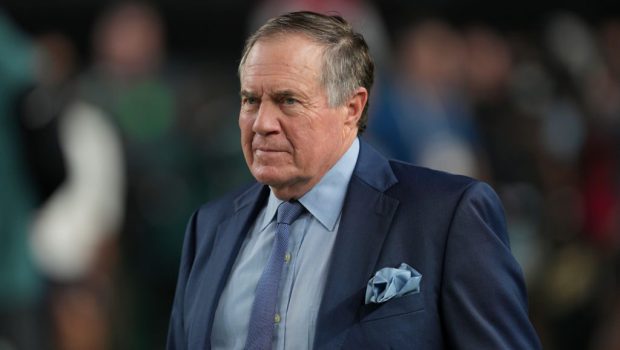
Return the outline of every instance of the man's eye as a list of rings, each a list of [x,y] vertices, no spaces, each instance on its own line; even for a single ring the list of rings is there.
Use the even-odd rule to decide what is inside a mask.
[[[283,103],[287,105],[292,105],[298,102],[297,101],[297,100],[293,98],[289,98],[291,97],[287,98],[284,98]]]
[[[246,97],[242,99],[242,103],[245,104],[254,104],[258,102],[258,99],[254,97]]]

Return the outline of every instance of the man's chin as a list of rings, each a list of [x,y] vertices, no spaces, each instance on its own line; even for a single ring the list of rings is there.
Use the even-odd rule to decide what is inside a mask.
[[[266,169],[261,169],[252,171],[253,176],[259,183],[270,186],[274,190],[286,190],[288,188],[294,189],[302,185],[308,181],[302,177],[298,177],[286,174],[283,169]]]
[[[281,171],[271,169],[269,170],[262,169],[258,170],[252,172],[253,176],[259,183],[273,187],[277,187],[284,186],[287,182],[287,178],[283,176]]]

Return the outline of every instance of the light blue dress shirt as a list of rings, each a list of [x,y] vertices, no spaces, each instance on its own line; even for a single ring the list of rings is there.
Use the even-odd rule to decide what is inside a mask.
[[[308,210],[291,225],[291,235],[289,239],[289,251],[286,255],[280,283],[278,304],[274,321],[274,349],[311,349],[313,344],[316,320],[328,271],[329,263],[339,225],[342,208],[348,185],[356,163],[359,152],[359,140],[355,139],[349,149],[312,189],[298,200]],[[275,215],[278,207],[282,202],[271,191],[266,207],[262,209],[242,246],[218,305],[212,330],[211,343],[213,349],[244,349],[248,329],[248,325],[256,287],[270,253],[276,230]]]

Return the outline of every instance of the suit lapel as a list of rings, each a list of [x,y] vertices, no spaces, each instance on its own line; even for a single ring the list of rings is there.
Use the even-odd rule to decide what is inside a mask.
[[[319,311],[314,346],[319,349],[329,349],[340,348],[351,325],[357,321],[359,308],[363,305],[365,289],[367,282],[373,274],[381,249],[399,202],[383,193],[397,181],[387,161],[364,142],[360,142],[361,148],[355,170],[350,182],[332,255],[323,297]]]
[[[203,281],[199,294],[204,300],[205,309],[195,310],[197,318],[204,318],[194,324],[207,326],[191,331],[190,339],[202,339],[196,343],[198,349],[210,349],[210,337],[212,329],[213,321],[220,297],[230,273],[232,266],[236,259],[243,241],[269,193],[268,187],[256,184],[235,200],[235,211],[233,215],[218,226],[213,248],[204,272],[201,276]]]

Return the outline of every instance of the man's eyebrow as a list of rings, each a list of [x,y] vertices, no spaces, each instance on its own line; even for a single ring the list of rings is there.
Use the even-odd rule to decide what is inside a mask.
[[[245,90],[241,90],[240,92],[240,96],[243,97],[254,97],[255,95],[255,94],[249,91]]]
[[[303,95],[298,92],[291,90],[287,89],[285,90],[280,90],[276,91],[271,94],[274,98],[279,99],[293,97],[303,97]]]
[[[283,90],[279,90],[272,92],[274,93],[269,94],[272,98],[279,99],[293,97],[303,97],[303,95],[293,90],[287,89]],[[243,97],[255,97],[258,95],[257,94],[251,91],[245,90],[244,89],[240,91],[240,96]]]

